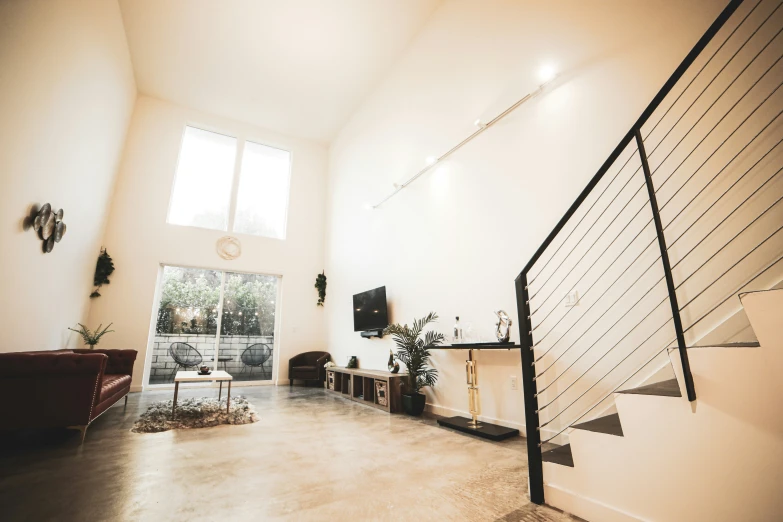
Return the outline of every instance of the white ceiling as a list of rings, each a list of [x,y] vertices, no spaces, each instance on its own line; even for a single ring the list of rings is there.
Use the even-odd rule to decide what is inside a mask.
[[[144,94],[178,103],[195,109],[228,117],[287,134],[328,142],[392,65],[441,0],[119,0],[139,91]]]

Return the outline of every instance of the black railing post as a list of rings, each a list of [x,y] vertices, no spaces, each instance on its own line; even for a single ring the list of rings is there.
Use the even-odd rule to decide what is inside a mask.
[[[692,374],[690,368],[678,302],[669,259],[668,252],[659,211],[657,200],[642,136],[638,127],[634,130],[640,156],[656,231],[669,297],[685,384],[689,401],[695,401],[696,397]]]
[[[520,335],[523,393],[525,408],[526,436],[528,459],[530,501],[536,504],[544,504],[544,497],[542,451],[540,443],[537,391],[535,376],[531,313],[529,303],[529,296],[527,286],[527,272],[522,272],[515,281],[518,316],[518,324]]]

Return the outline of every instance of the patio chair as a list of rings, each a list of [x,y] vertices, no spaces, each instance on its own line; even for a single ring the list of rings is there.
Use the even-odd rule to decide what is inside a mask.
[[[262,343],[249,345],[240,355],[240,359],[245,366],[242,371],[244,372],[247,367],[250,366],[250,374],[252,377],[253,367],[261,367],[262,371],[266,372],[262,366],[272,357],[273,351],[270,345]]]
[[[181,367],[185,369],[190,368],[196,368],[201,365],[203,358],[201,354],[192,346],[186,343],[176,342],[171,344],[169,350],[169,354],[176,364],[176,365],[169,378],[173,380],[177,370]]]

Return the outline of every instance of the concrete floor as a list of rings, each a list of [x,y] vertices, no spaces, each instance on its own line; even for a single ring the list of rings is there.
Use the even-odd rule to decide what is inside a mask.
[[[330,521],[341,520],[568,521],[577,520],[550,508],[532,505],[526,499],[527,475],[524,439],[490,443],[438,427],[432,418],[417,419],[386,413],[333,396],[318,388],[234,387],[233,392],[248,397],[260,414],[260,423],[138,435],[129,431],[133,423],[152,401],[172,398],[171,390],[131,394],[126,409],[121,403],[109,410],[90,427],[85,444],[79,447],[77,432],[57,430],[3,436],[0,447],[0,516],[4,521],[83,520],[265,520]],[[180,397],[217,395],[217,389],[180,390]]]

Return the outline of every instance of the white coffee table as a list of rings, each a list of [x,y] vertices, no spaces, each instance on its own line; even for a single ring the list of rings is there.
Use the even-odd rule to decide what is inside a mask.
[[[179,382],[207,382],[216,381],[220,382],[219,401],[222,395],[222,382],[228,381],[227,406],[227,415],[230,410],[230,400],[231,382],[233,378],[230,374],[225,371],[221,371],[213,370],[209,375],[202,375],[195,371],[178,371],[174,379],[175,387],[172,411],[172,417],[174,419],[177,402]]]

